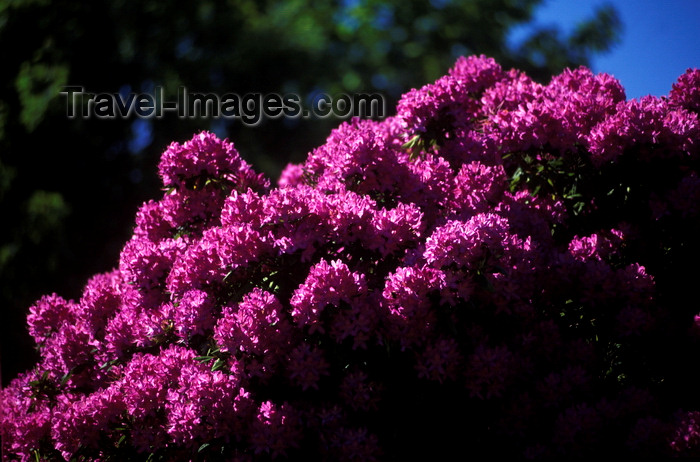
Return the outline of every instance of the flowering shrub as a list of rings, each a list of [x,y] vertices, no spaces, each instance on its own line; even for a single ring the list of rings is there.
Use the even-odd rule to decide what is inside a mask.
[[[698,351],[697,294],[700,223],[700,70],[687,70],[667,97],[627,100],[618,80],[583,68],[567,70],[543,86],[517,70],[506,71],[490,58],[460,58],[444,78],[403,95],[395,116],[382,121],[356,120],[340,125],[301,165],[288,165],[275,188],[242,159],[232,143],[205,132],[166,148],[159,167],[164,197],[144,203],[136,215],[133,237],[124,245],[117,268],[89,279],[79,300],[66,300],[55,294],[43,297],[30,308],[28,325],[42,359],[2,391],[0,422],[4,455],[11,460],[270,460],[437,460],[445,454],[527,457],[654,455],[700,455],[700,405],[693,356]]]

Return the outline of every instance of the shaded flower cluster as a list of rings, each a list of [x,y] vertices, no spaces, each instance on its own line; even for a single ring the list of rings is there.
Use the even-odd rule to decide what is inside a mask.
[[[30,307],[27,322],[41,360],[0,392],[0,435],[7,460],[436,460],[445,455],[548,458],[579,456],[692,456],[700,453],[698,381],[688,360],[700,346],[700,310],[692,287],[698,277],[700,221],[700,138],[698,70],[690,70],[674,84],[668,97],[627,100],[617,79],[582,68],[567,70],[544,85],[485,56],[461,57],[442,79],[404,94],[394,116],[381,121],[355,119],[339,126],[303,163],[286,167],[275,186],[245,163],[232,143],[205,131],[165,149],[159,167],[165,194],[138,209],[133,232],[113,270],[89,279],[78,301],[47,294]]]

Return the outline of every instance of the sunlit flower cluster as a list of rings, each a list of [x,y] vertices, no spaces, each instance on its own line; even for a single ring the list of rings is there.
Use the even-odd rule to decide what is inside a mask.
[[[275,186],[244,161],[232,143],[205,131],[165,149],[159,167],[164,196],[144,203],[136,214],[133,234],[112,271],[91,277],[78,300],[46,295],[29,308],[28,326],[41,358],[0,393],[0,430],[4,454],[10,460],[359,460],[437,460],[445,454],[529,457],[672,455],[700,455],[700,421],[692,359],[700,344],[697,293],[700,221],[700,91],[700,70],[687,70],[665,98],[648,97],[628,101],[617,79],[581,67],[539,83],[484,56],[461,57],[442,79],[404,94],[394,116],[378,121],[357,119],[341,124],[302,164],[288,165]]]

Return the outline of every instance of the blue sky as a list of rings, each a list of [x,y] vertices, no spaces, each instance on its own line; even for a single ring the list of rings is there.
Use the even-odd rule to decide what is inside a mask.
[[[565,32],[570,32],[578,21],[591,16],[596,7],[606,3],[611,4],[617,9],[624,27],[621,41],[614,49],[594,59],[591,67],[596,72],[603,72],[613,75],[623,84],[628,100],[650,94],[656,96],[667,95],[677,78],[689,68],[700,68],[700,0],[610,0],[546,0],[535,14],[535,23],[542,25],[555,25]]]

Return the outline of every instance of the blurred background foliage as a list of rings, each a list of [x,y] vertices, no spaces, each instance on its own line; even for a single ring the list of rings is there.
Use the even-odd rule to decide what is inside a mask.
[[[179,87],[206,93],[298,93],[302,98],[319,93],[379,92],[384,95],[389,116],[402,93],[440,78],[460,55],[484,54],[495,58],[504,68],[518,67],[543,84],[566,67],[588,65],[593,56],[616,45],[623,27],[613,6],[601,6],[569,35],[555,28],[539,28],[517,43],[510,41],[511,31],[532,21],[541,0],[352,0],[332,1],[300,0],[204,0],[200,1],[116,0],[0,0],[0,308],[2,376],[3,385],[31,365],[33,346],[26,332],[25,317],[29,306],[42,295],[55,292],[66,298],[79,299],[84,284],[92,274],[109,270],[117,264],[120,249],[130,236],[135,212],[143,201],[160,196],[156,165],[160,155],[171,141],[185,141],[202,128],[230,138],[247,161],[274,179],[288,162],[299,162],[342,121],[335,119],[268,119],[256,127],[214,118],[179,119],[172,112],[159,119],[68,119],[65,95],[58,94],[66,84],[82,86],[89,92],[151,92],[155,85],[164,87],[166,101],[174,101]]]

